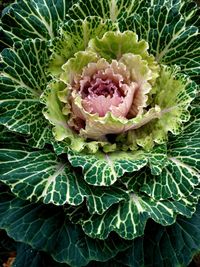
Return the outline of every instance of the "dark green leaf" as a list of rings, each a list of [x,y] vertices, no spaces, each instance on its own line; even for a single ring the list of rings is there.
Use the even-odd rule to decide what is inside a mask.
[[[140,38],[145,39],[149,44],[151,53],[156,57],[157,61],[168,65],[175,64],[181,66],[181,71],[188,75],[195,80],[199,82],[200,68],[200,50],[199,45],[200,39],[199,28],[199,19],[200,11],[195,6],[195,4],[188,1],[182,1],[178,0],[174,1],[159,1],[152,1],[151,5],[140,9],[136,14],[133,14],[127,19],[122,18],[119,24],[122,31],[129,29],[130,30],[136,31]]]
[[[69,265],[65,264],[59,263],[55,261],[47,254],[43,252],[35,250],[31,247],[28,245],[21,243],[19,243],[17,247],[17,253],[16,258],[12,266],[15,267],[69,267]]]
[[[57,35],[58,25],[63,22],[70,6],[77,1],[75,0],[37,0],[20,0],[6,8],[3,12],[2,21],[2,25],[3,29],[0,31],[4,33],[1,40],[1,47],[8,46],[12,46],[13,42],[24,40],[27,38],[39,38],[42,40],[48,40],[52,38]]]
[[[113,204],[126,199],[128,196],[125,190],[118,188],[114,186],[110,188],[97,188],[88,185],[78,173],[73,170],[67,161],[66,155],[61,158],[56,156],[55,154],[48,150],[34,150],[24,144],[22,145],[15,135],[8,133],[11,137],[6,139],[3,131],[0,140],[1,145],[0,154],[0,180],[9,185],[13,193],[24,199],[28,199],[33,201],[37,201],[41,200],[45,203],[52,203],[58,205],[62,205],[66,203],[73,205],[78,205],[82,203],[86,197],[88,209],[91,213],[101,214]],[[12,145],[10,143],[14,138]]]
[[[30,203],[15,197],[9,193],[3,191],[0,195],[0,227],[6,230],[9,235],[17,241],[23,242],[31,245],[34,249],[46,251],[58,262],[68,264],[72,267],[81,267],[93,260],[102,261],[108,260],[116,255],[119,251],[127,248],[129,244],[124,241],[115,235],[112,235],[105,241],[92,239],[86,236],[78,225],[71,224],[67,218],[62,207],[56,207],[52,205],[36,204]]]
[[[131,248],[124,252],[119,254],[115,259],[119,262],[124,264],[130,267],[142,267],[140,266],[149,267],[165,267],[184,266],[188,266],[194,254],[200,250],[200,230],[199,226],[200,218],[200,204],[198,204],[197,210],[192,218],[186,219],[180,216],[177,220],[175,224],[167,227],[164,227],[151,221],[149,221],[146,228],[144,237],[138,238],[134,240]]]
[[[43,106],[40,102],[40,96],[45,87],[46,87],[47,79],[44,69],[47,63],[48,57],[47,46],[46,42],[38,39],[33,40],[29,39],[25,41],[16,43],[14,49],[4,49],[1,55],[1,63],[0,67],[1,71],[0,84],[1,93],[0,100],[0,114],[1,112],[0,124],[4,124],[8,128],[13,131],[25,134],[31,134],[32,137],[31,142],[35,147],[43,147],[51,136],[50,126],[49,126],[42,113]]]

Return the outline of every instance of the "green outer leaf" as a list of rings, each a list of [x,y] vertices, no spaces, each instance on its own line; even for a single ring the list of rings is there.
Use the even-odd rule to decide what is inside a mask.
[[[197,252],[200,248],[199,237],[200,239],[199,227],[200,213],[199,204],[198,209],[192,218],[187,219],[180,217],[177,219],[176,223],[169,227],[164,227],[157,225],[153,228],[149,229],[149,237],[146,242],[145,247],[145,258],[146,266],[152,265],[152,263],[155,267],[170,266],[186,266],[190,263],[195,252]],[[155,251],[158,253],[151,253]]]
[[[144,237],[141,237],[134,240],[132,244],[132,247],[122,253],[119,253],[114,259],[120,263],[130,267],[139,267],[143,266],[146,267],[153,266],[157,267],[176,266],[188,266],[193,257],[194,254],[200,250],[200,232],[199,228],[200,214],[200,204],[197,205],[197,210],[192,217],[188,219],[181,217],[182,216],[177,217],[176,223],[170,226],[164,227],[151,221],[148,222],[145,231]]]
[[[109,186],[117,181],[116,180],[122,176],[126,173],[134,172],[139,170],[143,167],[148,164],[151,170],[152,174],[157,175],[161,173],[162,169],[165,164],[166,158],[166,149],[165,145],[155,147],[151,152],[145,152],[140,150],[133,152],[122,152],[118,151],[110,153],[99,152],[95,154],[77,153],[72,152],[74,151],[68,151],[68,158],[73,167],[81,167],[83,170],[84,178],[86,182],[93,185],[104,186]]]
[[[52,38],[57,35],[58,26],[65,18],[66,14],[73,3],[78,2],[75,0],[58,0],[20,0],[6,8],[3,12],[2,17],[2,28],[3,35],[1,41],[1,46],[10,46],[17,41],[25,40],[27,38],[39,38],[42,40],[48,40]]]
[[[10,186],[13,192],[24,199],[29,199],[33,201],[37,201],[42,200],[46,203],[53,203],[58,205],[62,205],[69,202],[72,205],[78,205],[83,202],[83,196],[81,191],[84,191],[84,187],[81,189],[76,177],[70,169],[67,163],[57,160],[53,153],[44,150],[42,151],[34,151],[32,152],[18,149],[1,149],[1,180]],[[12,165],[12,171],[10,168]]]
[[[155,146],[153,150],[148,152],[145,152],[145,157],[148,158],[148,165],[151,171],[152,176],[153,175],[157,175],[161,174],[163,168],[166,164],[167,157],[167,149],[165,144],[157,146]]]
[[[119,152],[107,153],[99,152],[95,154],[74,153],[73,151],[69,151],[68,158],[73,167],[80,167],[83,169],[84,177],[87,183],[94,185],[103,186],[109,186],[116,182],[117,178],[121,177],[125,172],[131,172],[136,171],[140,169],[147,164],[147,160],[143,153],[137,152],[135,154],[130,152],[129,153],[123,152]]]
[[[8,234],[16,240],[31,245],[34,249],[46,251],[57,261],[62,263],[66,263],[73,267],[80,267],[85,265],[92,260],[105,261],[115,256],[118,252],[127,248],[128,244],[116,236],[112,236],[108,239],[104,241],[91,239],[84,234],[78,225],[70,224],[61,207],[56,207],[52,205],[42,205],[35,204],[13,197],[10,193],[0,193],[0,227],[6,230]]]
[[[0,99],[0,111],[1,115],[0,120],[0,124],[4,124],[8,128],[13,131],[25,134],[32,134],[32,142],[35,147],[43,147],[50,137],[51,133],[48,124],[45,120],[42,113],[42,106],[39,100],[41,92],[44,90],[47,82],[47,78],[44,72],[44,68],[48,59],[47,45],[46,42],[38,39],[33,40],[29,39],[16,43],[14,49],[4,49],[1,55],[1,71],[0,84],[1,94]]]
[[[185,125],[184,130],[180,135],[176,137],[172,136],[169,140],[168,151],[168,155],[166,164],[160,176],[152,176],[146,169],[141,175],[145,181],[145,182],[141,189],[144,192],[155,199],[166,199],[168,198],[179,199],[185,196],[189,196],[197,185],[200,184],[200,141],[200,110],[199,105],[193,104],[190,111],[191,115],[190,121]],[[130,179],[130,188],[132,188],[131,184],[134,180],[137,175],[138,174],[134,174]]]
[[[135,267],[144,267],[144,253],[148,253],[148,250],[144,252],[143,246],[144,240],[146,236],[145,234],[144,237],[140,237],[136,238],[132,241],[132,246],[125,251],[124,250],[122,255],[122,253],[118,253],[116,257],[113,259],[116,260],[119,264],[123,264],[124,266]],[[148,222],[147,225],[145,229],[145,233],[146,235],[146,230],[148,226]]]
[[[195,187],[200,183],[200,176],[197,171],[186,165],[177,159],[175,158],[170,158],[166,166],[163,170],[160,176],[151,176],[146,170],[143,174],[143,179],[146,179],[146,183],[142,186],[141,190],[147,194],[155,199],[167,199],[171,197],[174,199],[179,200],[180,198],[189,196],[193,191]],[[134,179],[134,174],[131,178]]]
[[[198,28],[199,24],[199,15],[200,13],[194,3],[190,3],[190,1],[179,1],[175,5],[173,1],[164,1],[168,3],[160,3],[157,1],[151,1],[151,7],[149,6],[140,9],[137,14],[132,14],[129,18],[125,19],[123,18],[119,24],[121,31],[129,29],[135,31],[141,39],[145,39],[150,45],[150,52],[156,57],[157,61],[165,64],[172,65],[176,64],[181,67],[181,71],[188,75],[194,80],[199,81],[200,67],[200,47],[199,49],[200,36]],[[157,3],[161,4],[157,5]]]
[[[68,13],[68,16],[73,19],[83,19],[88,16],[97,16],[106,19],[111,19],[114,23],[118,19],[125,14],[129,14],[133,13],[134,9],[136,9],[138,5],[138,1],[126,0],[98,0],[96,1],[88,0],[86,4],[86,2],[81,0],[78,3],[71,7]]]
[[[113,206],[111,213],[105,212],[104,217],[100,216],[94,216],[82,224],[88,234],[104,237],[108,232],[114,230],[124,237],[124,232],[121,231],[123,223],[128,235],[130,227],[130,225],[136,225],[139,231],[143,226],[140,228],[137,224],[137,217],[139,212],[135,212],[135,208],[138,200],[143,211],[140,216],[144,215],[144,221],[139,220],[140,223],[145,222],[147,217],[149,217],[158,222],[166,225],[175,221],[176,214],[181,214],[188,217],[191,216],[195,209],[195,204],[199,197],[199,188],[195,188],[200,185],[200,178],[199,171],[200,167],[199,162],[199,109],[198,100],[195,100],[192,108],[191,109],[191,121],[186,124],[184,131],[179,137],[170,137],[169,148],[169,154],[162,171],[160,175],[152,176],[147,168],[135,173],[124,176],[121,180],[130,191],[135,192],[142,191],[149,195],[149,198],[139,194],[136,202],[128,207],[128,203],[116,205],[116,210],[114,211]],[[128,218],[127,214],[134,214],[132,221]],[[125,224],[124,222],[124,218],[126,218]]]
[[[150,218],[162,225],[169,225],[173,224],[176,220],[176,215],[179,214],[189,217],[195,212],[195,208],[198,201],[198,197],[190,195],[187,199],[182,198],[180,201],[164,200],[155,200],[149,197],[142,194],[138,194],[130,192],[130,197],[129,201],[119,203],[113,206],[102,215],[93,215],[87,218],[83,218],[80,222],[82,226],[85,233],[93,238],[98,238],[103,239],[107,238],[110,232],[114,231],[120,235],[120,237],[127,239],[133,239],[139,236],[143,235],[145,226],[148,219]]]
[[[84,181],[78,172],[76,173],[71,167],[63,155],[63,159],[59,158],[55,154],[48,150],[34,150],[27,146],[16,136],[4,130],[2,131],[0,141],[1,146],[0,153],[0,180],[9,185],[13,193],[23,199],[27,199],[33,201],[42,201],[47,204],[52,203],[56,205],[63,205],[67,203],[71,205],[80,205],[86,197],[87,202],[86,202],[89,212],[92,214],[96,213],[101,214],[115,203],[128,199],[128,195],[124,189],[116,186],[107,188],[98,188],[90,186]]]
[[[89,188],[88,190],[89,192],[87,196],[85,196],[87,199],[87,205],[88,209],[91,214],[102,214],[110,207],[114,204],[119,202],[128,200],[129,197],[127,191],[123,189],[121,185],[119,185],[115,184],[114,186],[107,188],[109,187],[101,187],[101,189],[97,187],[87,187]]]
[[[17,247],[17,253],[16,258],[13,264],[13,266],[18,267],[48,267],[46,266],[53,267],[70,267],[70,266],[65,264],[59,263],[55,261],[47,254],[46,253],[35,250],[31,247],[28,245],[22,243],[18,243],[20,244]]]

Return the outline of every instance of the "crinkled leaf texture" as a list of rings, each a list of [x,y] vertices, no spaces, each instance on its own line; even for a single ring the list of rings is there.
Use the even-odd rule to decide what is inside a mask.
[[[189,79],[189,77],[179,74],[179,68],[168,68],[163,65],[160,71],[153,57],[148,55],[147,49],[149,45],[144,40],[138,41],[136,34],[130,31],[121,32],[113,32],[107,31],[102,38],[97,37],[87,41],[86,50],[78,52],[62,66],[63,71],[60,76],[52,80],[42,96],[42,101],[46,106],[44,110],[44,115],[54,126],[53,132],[56,140],[67,142],[72,149],[79,152],[84,149],[88,149],[90,153],[94,153],[102,146],[104,151],[135,149],[139,146],[148,150],[152,148],[155,143],[161,143],[166,142],[168,132],[175,134],[179,133],[183,123],[189,119],[188,107],[195,96],[197,89],[196,84]],[[123,103],[117,107],[111,106],[110,111],[102,116],[96,113],[90,113],[91,105],[88,97],[88,101],[81,99],[80,94],[72,90],[74,81],[78,79],[79,75],[86,76],[92,73],[94,68],[107,68],[107,67],[115,69],[115,74],[119,72],[130,76],[130,80],[135,82],[139,88],[131,107],[129,113],[134,114],[136,107],[139,111],[135,117],[128,119],[120,115],[128,104],[128,102]],[[75,119],[83,120],[85,125],[78,134],[72,131],[71,127],[75,125]],[[115,144],[111,144],[107,138],[108,134],[118,134]],[[94,107],[100,105],[98,109],[100,110],[102,105],[95,102]],[[134,97],[128,94],[127,98]],[[144,110],[147,105],[149,110]],[[134,107],[136,102],[139,106]],[[62,56],[62,49],[59,54]],[[99,99],[100,103],[104,100]],[[92,142],[90,139],[97,140]],[[121,147],[120,142],[124,144]],[[112,62],[109,66],[108,62]]]
[[[124,162],[120,162],[118,158],[109,159],[109,166],[111,168],[104,172],[108,159],[100,158],[98,163],[94,156],[80,157],[70,154],[69,159],[74,166],[82,166],[85,172],[86,183],[79,173],[78,177],[76,171],[72,172],[66,160],[66,155],[58,157],[50,151],[46,150],[33,150],[27,145],[21,145],[21,141],[18,137],[3,131],[2,130],[1,139],[2,146],[0,155],[1,159],[1,180],[9,185],[14,193],[25,199],[37,200],[42,200],[46,203],[53,203],[57,205],[61,205],[65,203],[77,206],[83,203],[84,197],[87,199],[88,214],[80,215],[79,222],[82,226],[84,231],[90,236],[105,239],[111,231],[116,231],[122,238],[131,239],[143,234],[146,222],[150,217],[155,221],[164,225],[174,224],[177,213],[190,217],[195,210],[195,207],[198,200],[195,189],[198,185],[200,180],[199,169],[199,149],[197,145],[199,142],[198,130],[200,126],[199,113],[199,107],[194,103],[191,110],[192,120],[185,125],[185,129],[180,138],[174,139],[170,144],[167,158],[165,155],[165,150],[155,150],[155,154],[145,155],[145,159],[149,156],[149,167],[129,174],[125,174],[120,180],[111,187],[98,187],[94,186],[96,177],[100,177],[102,181],[106,181],[111,177],[110,172],[124,173],[123,168],[131,167]],[[180,152],[179,148],[180,144],[185,145],[185,149]],[[74,214],[79,213],[79,207],[74,207]],[[135,170],[137,170],[137,166],[129,160]],[[188,151],[192,152],[191,153],[188,161]],[[12,135],[12,146],[9,141]],[[9,170],[12,164],[13,169]],[[94,183],[94,185],[89,185],[89,183]]]
[[[41,264],[40,257],[45,251],[53,257],[55,266],[126,266],[134,267],[149,266],[165,266],[188,265],[195,251],[200,250],[199,216],[200,152],[200,120],[199,97],[193,100],[199,93],[200,59],[199,34],[199,10],[192,1],[178,0],[127,0],[68,1],[60,0],[19,0],[3,11],[1,26],[2,39],[0,48],[6,48],[1,52],[0,109],[0,140],[0,180],[10,188],[11,194],[4,185],[0,185],[0,228],[5,229],[10,237],[25,244],[21,246],[21,250],[34,259],[37,264]],[[96,63],[102,56],[110,63],[124,53],[123,64],[137,65],[136,77],[141,81],[146,81],[151,88],[146,103],[153,108],[160,107],[152,113],[157,116],[151,120],[151,124],[144,123],[152,109],[148,110],[145,117],[133,122],[141,126],[117,137],[114,143],[107,140],[86,141],[84,136],[71,131],[66,120],[69,110],[63,97],[67,88],[66,84],[73,75],[91,62]],[[131,32],[132,39],[116,39],[116,32]],[[107,120],[120,124],[125,123],[108,116]],[[135,53],[134,64],[130,64],[130,53]],[[15,262],[25,262],[23,257]],[[130,41],[135,44],[133,52]],[[91,120],[96,118],[86,114]],[[114,46],[109,48],[110,40]],[[80,106],[78,97],[76,103]],[[52,125],[57,128],[52,131]],[[143,71],[143,76],[138,75]]]
[[[30,143],[34,146],[39,147],[43,147],[45,143],[47,143],[51,136],[51,131],[49,126],[42,116],[41,110],[43,107],[40,101],[40,96],[45,87],[48,80],[44,69],[48,59],[47,43],[39,39],[28,39],[24,41],[15,43],[14,48],[13,49],[7,48],[2,51],[1,56],[1,63],[0,67],[1,71],[0,84],[1,91],[0,114],[1,112],[0,120],[0,124],[4,124],[8,129],[24,134],[31,134]]]

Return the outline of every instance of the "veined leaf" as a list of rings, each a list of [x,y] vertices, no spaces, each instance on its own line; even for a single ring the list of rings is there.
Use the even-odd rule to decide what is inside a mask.
[[[175,64],[180,66],[182,72],[188,75],[193,79],[197,81],[199,80],[200,68],[200,50],[199,46],[200,36],[198,27],[200,23],[198,19],[200,11],[194,8],[194,3],[179,0],[174,3],[170,1],[166,4],[157,5],[155,2],[160,2],[158,1],[152,1],[152,6],[150,7],[141,8],[137,14],[132,14],[127,20],[123,18],[119,24],[122,31],[129,29],[135,31],[140,37],[148,42],[150,46],[150,52],[156,57],[157,61],[169,65],[173,65]]]
[[[122,188],[115,186],[108,188],[101,188],[101,189],[88,185],[79,174],[72,169],[64,155],[63,158],[58,157],[53,153],[47,149],[40,150],[32,149],[22,142],[14,135],[4,130],[1,134],[0,142],[1,146],[0,153],[0,180],[10,186],[12,192],[21,198],[33,201],[38,201],[42,200],[45,203],[52,203],[56,205],[62,205],[67,203],[71,205],[80,205],[86,197],[89,212],[92,213],[102,214],[106,210],[112,205],[128,198],[127,192]],[[7,134],[11,138],[5,138]],[[12,140],[12,144],[10,144],[10,140]]]
[[[135,155],[131,153],[122,152],[118,152],[108,153],[109,154],[99,152],[93,155],[94,154],[75,153],[71,151],[68,154],[68,158],[73,167],[80,167],[83,169],[84,177],[87,183],[94,185],[103,186],[109,186],[117,181],[117,178],[122,176],[126,172],[131,172],[136,171],[140,169],[147,164],[147,160],[142,153],[136,153]]]
[[[183,133],[177,138],[171,137],[169,144],[169,155],[161,174],[155,175],[150,174],[150,170],[146,168],[141,171],[126,175],[120,179],[130,191],[135,192],[144,191],[149,197],[139,193],[132,197],[129,202],[119,204],[112,207],[112,211],[108,211],[102,216],[93,216],[83,222],[83,227],[87,234],[104,238],[111,231],[115,231],[122,236],[127,238],[129,233],[133,237],[134,229],[137,236],[142,234],[147,218],[151,218],[156,221],[164,225],[171,224],[175,221],[176,214],[181,214],[190,217],[195,210],[195,206],[198,200],[199,194],[199,190],[197,186],[200,184],[199,165],[199,106],[194,104],[191,113],[191,121],[186,124]]]
[[[148,222],[145,231],[144,237],[141,237],[134,240],[131,248],[122,253],[119,253],[115,259],[120,263],[130,267],[151,266],[159,267],[170,266],[188,266],[194,254],[200,250],[200,232],[199,228],[200,212],[200,204],[198,203],[197,210],[191,218],[187,219],[180,216],[177,219],[176,223],[170,226],[164,227],[151,221]],[[138,255],[141,257],[138,260]]]
[[[80,222],[82,226],[85,233],[93,238],[98,238],[103,239],[107,238],[110,232],[114,231],[118,233],[122,238],[129,239],[133,239],[144,234],[144,231],[147,220],[150,218],[162,225],[169,225],[173,224],[176,220],[176,215],[179,214],[189,217],[195,212],[195,208],[198,201],[198,197],[192,195],[184,199],[183,197],[180,201],[164,200],[155,200],[143,194],[138,194],[134,192],[130,192],[130,196],[129,201],[124,202],[114,205],[102,215],[92,215],[87,218],[83,218]]]
[[[197,185],[200,184],[200,141],[200,137],[199,133],[200,129],[200,110],[199,105],[193,106],[191,109],[191,117],[190,121],[186,124],[183,132],[176,138],[172,136],[169,140],[168,155],[168,159],[164,168],[159,176],[152,176],[145,170],[144,174],[139,174],[144,178],[145,182],[141,189],[141,190],[149,195],[155,199],[164,199],[168,198],[179,199],[185,196],[189,196]],[[130,184],[134,181],[134,177],[138,174],[134,174],[130,180]]]
[[[133,11],[138,7],[139,2],[138,0],[134,1],[130,0],[100,0],[95,1],[90,0],[86,2],[81,0],[76,4],[71,7],[68,13],[68,16],[74,19],[83,19],[88,16],[97,16],[106,19],[110,19],[114,22],[119,18],[125,14],[129,14],[134,12]]]
[[[157,222],[164,225],[171,224],[175,221],[176,214],[181,214],[190,217],[195,210],[195,206],[198,200],[198,193],[195,188],[200,184],[199,165],[199,105],[191,109],[191,121],[185,127],[184,131],[180,137],[176,138],[171,138],[169,145],[169,155],[161,174],[152,176],[147,169],[128,175],[126,174],[121,180],[131,192],[137,192],[142,191],[149,195],[149,197],[143,195],[139,193],[133,194],[129,201],[130,202],[120,203],[114,206],[102,215],[89,217],[89,219],[82,222],[84,231],[93,237],[105,238],[110,231],[115,231],[121,236],[125,238],[134,238],[139,235],[143,235],[144,226],[148,218],[151,218]]]
[[[188,122],[183,133],[179,138],[171,138],[169,145],[169,158],[160,175],[155,176],[151,175],[149,170],[146,168],[141,171],[124,176],[121,180],[130,191],[137,192],[142,191],[149,195],[149,202],[152,198],[156,203],[164,203],[165,208],[169,207],[167,203],[171,205],[175,205],[173,209],[175,208],[175,213],[180,213],[187,216],[191,216],[194,211],[195,206],[192,205],[196,202],[199,196],[199,190],[197,186],[200,184],[199,163],[199,107],[198,107],[192,109],[191,114],[191,122]],[[191,195],[193,195],[193,199],[189,199]],[[163,209],[162,214],[165,213]]]
[[[29,39],[16,43],[14,49],[4,49],[1,55],[1,67],[0,87],[1,91],[0,102],[0,111],[1,115],[0,119],[0,123],[6,126],[10,130],[25,134],[32,134],[32,143],[37,147],[43,147],[45,142],[47,142],[51,132],[48,124],[43,116],[42,111],[43,106],[39,101],[40,96],[45,87],[47,82],[47,78],[44,71],[48,57],[47,46],[46,42],[38,39],[33,40]]]
[[[1,47],[7,46],[11,46],[14,42],[23,40],[27,38],[39,38],[42,40],[48,40],[53,37],[57,35],[58,26],[65,18],[67,12],[69,8],[77,1],[75,0],[37,0],[20,0],[4,9],[2,16],[2,27],[1,32],[3,35],[1,41]]]
[[[133,152],[119,152],[107,153],[99,152],[95,154],[75,153],[69,150],[68,158],[73,167],[81,167],[83,170],[84,178],[86,182],[92,185],[105,186],[109,186],[117,181],[117,179],[124,175],[127,171],[128,173],[137,171],[149,163],[152,173],[156,174],[160,173],[164,164],[165,164],[166,154],[165,146],[157,146],[151,153],[139,151]]]
[[[33,204],[15,197],[11,194],[2,192],[0,195],[0,226],[2,229],[6,229],[7,233],[17,241],[23,242],[30,245],[35,249],[39,250],[46,251],[57,261],[61,263],[66,263],[73,267],[77,267],[84,266],[93,260],[101,261],[105,261],[115,256],[120,251],[128,248],[129,244],[118,237],[114,235],[105,241],[91,239],[84,234],[78,225],[71,224],[65,215],[62,207],[56,207],[52,205]]]

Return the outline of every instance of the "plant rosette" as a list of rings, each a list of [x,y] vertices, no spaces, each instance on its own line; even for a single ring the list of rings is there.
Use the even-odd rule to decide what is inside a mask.
[[[139,1],[109,0],[88,1],[40,0],[21,0],[15,2],[3,11],[1,22],[2,33],[0,122],[1,126],[0,175],[1,181],[8,185],[13,194],[24,201],[39,202],[62,207],[69,223],[76,226],[73,230],[81,233],[90,239],[95,238],[107,242],[111,232],[116,232],[124,242],[120,248],[113,248],[110,258],[115,256],[119,251],[127,248],[129,241],[143,235],[147,220],[151,219],[164,227],[175,223],[177,215],[190,218],[196,210],[199,196],[200,173],[200,156],[199,79],[200,66],[199,29],[199,10],[192,1],[168,0]],[[85,262],[69,264],[73,266],[82,266],[95,258],[84,256]],[[97,257],[101,262],[109,259],[107,252]]]

